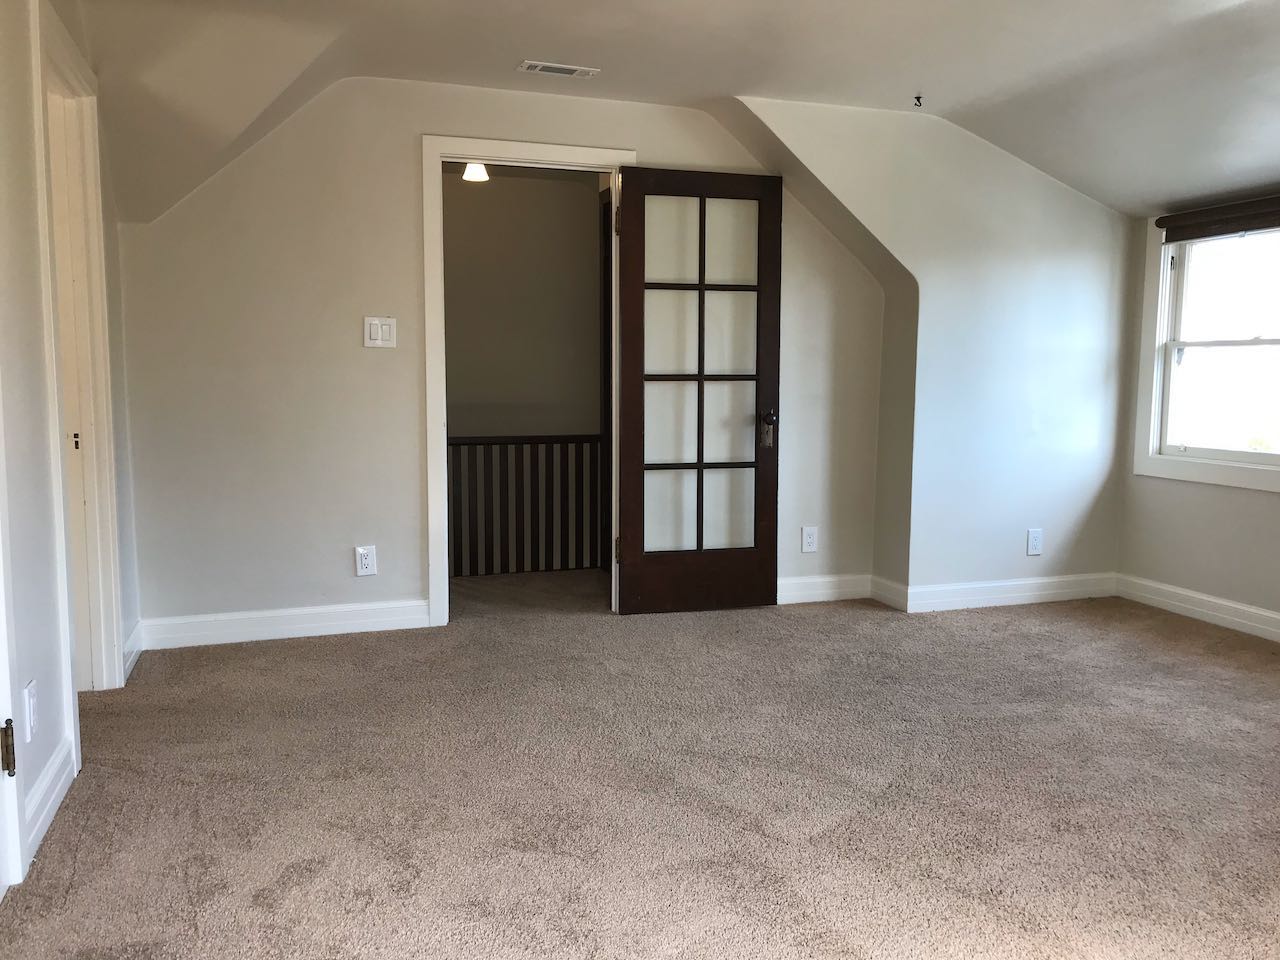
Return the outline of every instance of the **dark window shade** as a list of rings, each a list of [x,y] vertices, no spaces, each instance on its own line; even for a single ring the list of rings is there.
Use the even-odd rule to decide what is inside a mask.
[[[1156,227],[1165,230],[1164,244],[1177,243],[1185,241],[1232,235],[1250,231],[1280,228],[1280,195],[1256,200],[1240,202],[1160,217],[1155,220]]]

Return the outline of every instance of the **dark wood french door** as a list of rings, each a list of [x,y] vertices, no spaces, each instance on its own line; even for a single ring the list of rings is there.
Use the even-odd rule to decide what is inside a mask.
[[[624,167],[620,221],[619,608],[623,614],[776,604],[779,325],[781,237],[781,179],[770,177]]]

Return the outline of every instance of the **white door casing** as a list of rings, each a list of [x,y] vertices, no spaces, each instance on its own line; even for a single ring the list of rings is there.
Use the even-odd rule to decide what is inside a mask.
[[[616,211],[619,198],[619,168],[637,162],[634,150],[425,135],[423,139],[423,187],[427,480],[427,592],[432,626],[447,624],[449,615],[448,458],[445,364],[444,238],[441,164],[450,161],[590,171],[610,174],[613,206]],[[613,437],[613,512],[616,533],[617,503],[617,337],[618,311],[617,288],[618,246],[615,234],[612,253],[614,284],[612,301]],[[612,589],[611,604],[617,610],[617,558],[611,564]]]
[[[15,719],[16,776],[0,775],[0,890],[21,880],[81,764],[79,726],[72,649],[73,623],[86,622],[88,642],[80,657],[78,674],[96,687],[119,686],[124,682],[111,392],[109,369],[105,259],[95,77],[48,0],[26,0],[31,33],[33,114],[35,124],[38,236],[42,257],[42,325],[45,351],[56,578],[56,636],[17,633],[14,611],[14,563],[10,516],[23,505],[11,503],[0,415],[0,721]],[[39,715],[46,726],[36,742],[45,745],[38,756],[28,744],[23,690],[29,681],[22,663],[47,663],[50,643],[56,644],[56,669],[38,691]],[[28,646],[39,644],[42,652],[33,657]],[[80,451],[76,451],[72,433],[80,433]]]

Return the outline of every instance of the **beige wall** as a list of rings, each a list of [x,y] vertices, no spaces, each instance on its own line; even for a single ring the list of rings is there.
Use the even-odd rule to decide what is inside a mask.
[[[1131,470],[1126,480],[1122,548],[1120,567],[1122,573],[1274,611],[1280,611],[1280,494],[1199,483],[1133,475]]]
[[[784,192],[783,212],[784,230],[780,356],[779,505],[779,576],[814,576],[832,573],[871,573],[876,502],[876,448],[884,294],[868,270],[790,193]],[[801,526],[820,526],[820,553],[800,555]]]
[[[924,115],[749,99],[743,102],[914,276],[919,286],[910,530],[910,586],[1114,572],[1118,556],[1119,502],[1115,468],[1120,404],[1126,224],[1124,218],[944,120]],[[1044,528],[1044,556],[1025,557],[1026,529]]]
[[[934,117],[747,100],[751,112],[801,168],[785,204],[779,554],[781,576],[876,572],[920,585],[1116,571],[1275,608],[1267,545],[1276,542],[1271,495],[1131,477],[1125,439],[1132,404],[1122,402],[1126,220],[997,149]],[[144,610],[152,616],[423,596],[423,500],[419,135],[425,132],[635,148],[642,164],[752,171],[763,157],[700,111],[395,81],[351,80],[334,86],[158,221],[125,228],[128,350]],[[390,353],[360,349],[358,317],[377,311],[401,317],[401,347]],[[351,578],[349,549],[356,542],[378,542],[382,573],[371,581]],[[1183,528],[1218,546],[1211,552],[1191,551],[1166,515],[1179,509],[1191,518]],[[799,554],[798,526],[821,525],[822,552]],[[867,243],[845,229],[823,192],[852,211]],[[1025,529],[1045,528],[1045,556],[1025,557]],[[873,278],[848,249],[881,270]]]
[[[524,169],[490,165],[491,180],[479,184],[462,181],[460,169],[448,169],[443,178],[448,420],[450,436],[592,434],[600,432],[600,348],[599,177],[594,173]]]
[[[423,299],[420,136],[425,133],[632,148],[645,165],[758,172],[753,156],[705,113],[687,109],[396,81],[357,79],[337,83],[155,222],[123,228],[128,369],[143,613],[150,617],[423,597],[425,588]],[[783,342],[806,342],[805,353],[783,346],[781,509],[781,575],[869,573],[873,518],[869,492],[875,472],[873,383],[878,383],[879,289],[833,237],[792,202],[784,210]],[[360,317],[385,313],[400,318],[398,350],[363,350]],[[356,579],[352,574],[351,547],[359,542],[378,545],[380,576]],[[801,557],[798,521],[822,525],[822,553]],[[822,470],[829,461],[849,471],[831,480]]]

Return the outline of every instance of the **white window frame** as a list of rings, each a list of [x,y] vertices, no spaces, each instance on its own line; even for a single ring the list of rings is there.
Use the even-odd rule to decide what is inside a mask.
[[[1163,245],[1163,232],[1150,223],[1147,229],[1142,333],[1135,433],[1134,472],[1140,475],[1269,491],[1280,492],[1280,456],[1248,452],[1172,446],[1165,443],[1169,394],[1169,370],[1175,350],[1180,346],[1229,346],[1243,341],[1181,341],[1178,337],[1180,299],[1185,271],[1178,268],[1186,262],[1185,251],[1190,242]],[[1276,343],[1269,340],[1247,341],[1258,345]]]

